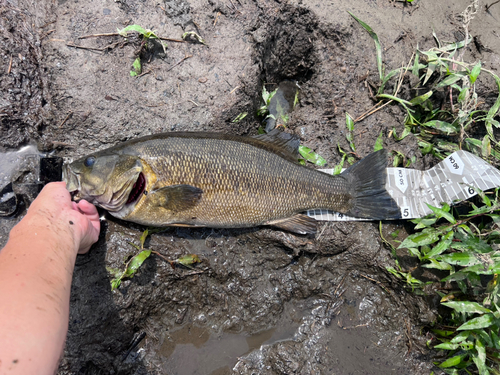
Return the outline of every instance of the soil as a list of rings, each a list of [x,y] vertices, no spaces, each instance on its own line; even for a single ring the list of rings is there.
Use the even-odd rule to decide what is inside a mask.
[[[379,82],[373,40],[346,11],[368,23],[380,37],[387,71],[408,64],[417,45],[424,50],[434,46],[433,31],[441,41],[452,42],[465,38],[459,15],[469,4],[469,0],[400,2],[385,0],[340,1],[295,0],[167,0],[156,2],[129,0],[48,1],[0,0],[0,145],[6,150],[36,141],[40,150],[63,157],[68,161],[131,138],[166,131],[213,131],[254,136],[261,121],[256,115],[263,83],[271,91],[283,80],[296,80],[301,88],[299,106],[291,116],[288,131],[298,134],[306,145],[334,165],[341,160],[337,145],[349,150],[345,134],[345,112],[356,118],[373,106],[372,92]],[[203,261],[193,269],[172,266],[157,255],[148,258],[134,278],[124,281],[118,290],[111,291],[107,267],[122,268],[124,260],[137,252],[128,242],[138,243],[144,228],[106,216],[99,241],[87,255],[78,256],[72,288],[69,333],[58,374],[418,374],[441,373],[432,363],[436,353],[429,351],[424,327],[437,319],[437,301],[412,294],[385,270],[395,262],[380,238],[378,223],[364,222],[321,223],[316,237],[304,237],[265,227],[248,230],[172,229],[152,236],[145,245],[172,260],[194,252]],[[399,142],[388,136],[393,127],[401,133],[405,113],[397,106],[388,106],[356,124],[354,138],[359,157],[372,152],[376,137],[383,131],[385,147],[417,158],[412,168],[430,168],[437,160],[422,157],[415,138],[410,136]],[[500,40],[497,27],[500,16],[500,3],[487,8],[483,2],[468,29],[474,38],[464,57],[466,61],[482,60],[483,66],[499,74]],[[167,41],[166,53],[158,42],[141,47],[138,37],[104,36],[80,37],[91,34],[113,33],[131,23],[155,30],[157,35],[179,40],[185,31],[196,31],[208,44]],[[491,106],[497,95],[493,82],[480,79],[480,99]],[[412,227],[403,221],[381,224],[386,237],[398,228],[402,237]],[[0,220],[0,246],[6,242],[8,232],[20,217]],[[129,75],[138,54],[143,59],[142,75],[135,78]],[[249,114],[239,123],[231,122],[242,111]],[[412,82],[404,81],[403,95],[409,95]]]

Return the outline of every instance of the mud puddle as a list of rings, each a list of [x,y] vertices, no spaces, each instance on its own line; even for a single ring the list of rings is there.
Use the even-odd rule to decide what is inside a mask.
[[[285,309],[277,325],[271,328],[253,334],[224,332],[220,334],[214,333],[210,327],[199,327],[195,325],[186,325],[181,328],[171,332],[166,332],[159,353],[161,357],[162,367],[166,373],[178,375],[217,375],[230,374],[232,369],[241,357],[259,349],[263,345],[271,345],[278,342],[292,339],[301,320],[301,316],[307,311],[298,311],[289,304]]]

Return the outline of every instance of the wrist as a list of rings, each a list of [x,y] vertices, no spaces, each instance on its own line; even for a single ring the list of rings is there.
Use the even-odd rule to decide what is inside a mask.
[[[74,252],[76,254],[78,250],[79,239],[75,233],[76,231],[72,228],[74,224],[70,217],[65,218],[66,215],[58,215],[58,217],[40,211],[32,212],[28,211],[24,218],[13,228],[8,239],[20,239],[24,241],[37,241],[32,244],[34,245],[40,241],[44,241],[56,245],[58,249]]]

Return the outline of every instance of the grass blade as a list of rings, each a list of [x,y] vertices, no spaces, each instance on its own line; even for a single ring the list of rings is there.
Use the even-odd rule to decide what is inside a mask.
[[[372,29],[369,25],[359,19],[350,12],[348,11],[349,14],[367,31],[374,41],[375,42],[376,50],[376,54],[377,66],[379,73],[380,80],[382,81],[384,76],[382,61],[382,49],[377,35]]]

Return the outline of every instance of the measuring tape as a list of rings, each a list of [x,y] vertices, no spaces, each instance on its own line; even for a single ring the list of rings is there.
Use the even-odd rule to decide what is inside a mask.
[[[432,213],[425,203],[439,208],[442,203],[454,204],[469,199],[477,194],[475,189],[478,188],[483,191],[500,186],[500,171],[482,159],[468,152],[461,150],[452,154],[432,168],[425,171],[403,168],[387,168],[386,190],[396,202],[401,210],[402,219],[420,218]],[[353,221],[368,220],[350,217],[340,213],[326,210],[309,210],[306,215],[322,221]],[[333,174],[333,169],[323,169],[322,172]]]

